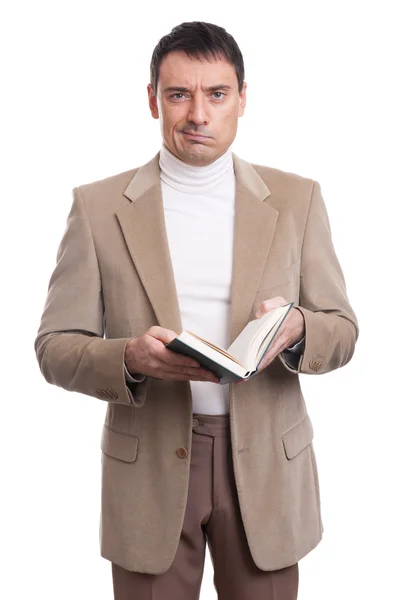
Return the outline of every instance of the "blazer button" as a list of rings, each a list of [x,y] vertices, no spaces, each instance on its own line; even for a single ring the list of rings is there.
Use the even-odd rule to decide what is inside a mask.
[[[319,370],[322,365],[322,363],[317,360],[311,360],[310,362],[309,360],[309,365],[313,371],[319,371]]]
[[[178,447],[177,453],[180,458],[186,458],[188,454],[187,448],[181,447],[179,449]]]
[[[195,418],[193,418],[192,425],[194,428],[198,426],[199,424],[199,420]]]

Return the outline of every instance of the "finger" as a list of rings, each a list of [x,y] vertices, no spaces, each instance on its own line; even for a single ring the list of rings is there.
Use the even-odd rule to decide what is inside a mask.
[[[185,356],[181,353],[175,352],[163,346],[158,352],[157,357],[169,365],[177,366],[192,367],[200,368],[200,364],[197,360],[191,357]]]
[[[219,379],[216,375],[209,371],[203,372],[198,369],[195,373],[183,372],[182,371],[168,372],[166,373],[166,377],[170,379],[178,380],[201,381],[206,381],[215,383],[219,383]]]
[[[201,368],[200,363],[196,359],[189,356],[183,356],[185,355],[178,352],[174,352],[173,350],[169,350],[168,348],[164,348],[165,351],[163,355],[164,359],[167,363],[176,367],[190,367]]]
[[[275,336],[274,341],[266,354],[260,364],[258,370],[261,370],[267,367],[275,358],[278,354],[284,350],[286,346],[285,342]]]
[[[274,356],[269,353],[263,358],[258,367],[258,371],[260,371],[266,368],[272,361],[274,357]]]
[[[168,374],[170,373],[174,374],[176,373],[184,375],[191,377],[207,379],[211,379],[216,376],[214,372],[208,369],[201,367],[197,362],[198,366],[193,366],[182,364],[181,365],[176,363],[160,360],[160,370]],[[182,358],[190,358],[179,355]],[[178,353],[173,353],[171,354],[176,354],[178,357]]]

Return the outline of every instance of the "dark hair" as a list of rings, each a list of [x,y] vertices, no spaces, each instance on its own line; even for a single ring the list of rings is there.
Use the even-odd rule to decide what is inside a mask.
[[[226,59],[230,64],[234,65],[238,81],[239,94],[241,92],[244,80],[244,64],[242,54],[234,38],[223,28],[214,24],[197,21],[185,22],[173,28],[169,34],[162,37],[153,51],[150,67],[150,79],[155,96],[157,93],[159,70],[163,58],[172,51],[184,51],[189,57],[208,60],[212,59],[222,58]]]

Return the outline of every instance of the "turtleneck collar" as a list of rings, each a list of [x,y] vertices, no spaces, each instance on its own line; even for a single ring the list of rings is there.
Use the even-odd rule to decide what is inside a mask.
[[[189,165],[182,161],[171,153],[166,147],[162,145],[159,157],[160,177],[162,181],[171,187],[181,192],[194,194],[201,193],[209,193],[222,184],[229,175],[234,172],[232,153],[229,147],[225,153],[212,163],[206,166],[195,166]]]

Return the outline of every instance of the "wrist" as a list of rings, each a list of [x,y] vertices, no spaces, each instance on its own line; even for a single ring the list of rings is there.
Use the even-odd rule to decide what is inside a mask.
[[[128,386],[128,383],[140,383],[144,381],[146,377],[146,375],[141,373],[133,373],[129,372],[125,362],[124,363],[124,367],[125,379]]]
[[[131,376],[133,376],[133,373],[137,373],[137,369],[135,368],[133,359],[134,353],[134,344],[135,340],[134,339],[130,339],[126,345],[125,347],[124,358],[124,364],[126,369]]]
[[[303,331],[303,332],[297,339],[296,338],[292,344],[293,345],[299,344],[305,337],[305,331]]]
[[[300,310],[296,307],[293,307],[293,308],[298,319],[300,333],[299,336],[295,338],[295,339],[292,343],[293,345],[299,343],[305,336],[305,320],[303,315]]]

